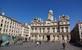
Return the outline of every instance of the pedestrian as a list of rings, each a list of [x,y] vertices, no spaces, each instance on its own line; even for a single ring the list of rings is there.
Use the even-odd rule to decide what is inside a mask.
[[[66,43],[64,41],[62,44],[64,50],[65,50],[66,46]]]
[[[37,47],[40,43],[37,41],[37,43],[36,41]]]
[[[1,45],[3,41],[1,39],[0,41],[0,48],[1,46]]]

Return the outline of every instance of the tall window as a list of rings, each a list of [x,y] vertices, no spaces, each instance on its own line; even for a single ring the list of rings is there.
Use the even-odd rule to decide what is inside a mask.
[[[48,26],[47,31],[48,29],[48,34],[50,32],[50,28]]]
[[[55,32],[55,28],[53,28],[53,34]]]
[[[32,26],[32,31],[33,33],[34,29]]]
[[[0,26],[2,27],[3,25],[2,23]]]
[[[4,22],[7,23],[7,21]]]
[[[40,34],[41,32],[41,27],[40,29]]]
[[[37,28],[34,29],[37,30]]]
[[[1,27],[0,30],[1,32]]]
[[[64,27],[61,27],[62,32],[64,32]]]
[[[3,22],[3,19],[0,21]]]
[[[43,30],[43,34],[45,30],[45,29],[44,27]]]
[[[66,32],[68,32],[68,27],[66,27]]]
[[[33,27],[36,29],[34,29],[36,33],[37,31],[37,27]]]

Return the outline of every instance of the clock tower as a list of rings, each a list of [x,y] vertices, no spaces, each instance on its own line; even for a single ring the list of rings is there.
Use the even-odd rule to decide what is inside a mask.
[[[49,10],[48,13],[48,20],[53,21],[53,10]]]

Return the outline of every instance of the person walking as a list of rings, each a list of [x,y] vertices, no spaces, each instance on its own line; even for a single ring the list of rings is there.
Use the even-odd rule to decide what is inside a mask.
[[[65,44],[63,41],[62,45],[64,50],[65,50],[66,45]]]
[[[36,43],[38,47],[39,43],[40,44],[38,40]]]
[[[0,46],[1,48],[2,41],[1,39],[0,42]]]
[[[67,42],[63,41],[62,46],[64,50],[66,49],[66,43]]]

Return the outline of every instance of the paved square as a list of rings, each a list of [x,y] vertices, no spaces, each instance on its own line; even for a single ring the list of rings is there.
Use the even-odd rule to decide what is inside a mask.
[[[0,50],[64,50],[62,47],[62,44],[61,44],[57,42],[53,43],[54,42],[43,42],[39,45],[37,47],[37,44],[33,42],[25,42],[27,43],[19,44],[20,45],[16,44],[18,45],[14,45],[6,47],[1,47]],[[73,46],[72,45],[68,43],[66,46],[66,49],[65,50],[82,50],[82,48],[77,47]]]

